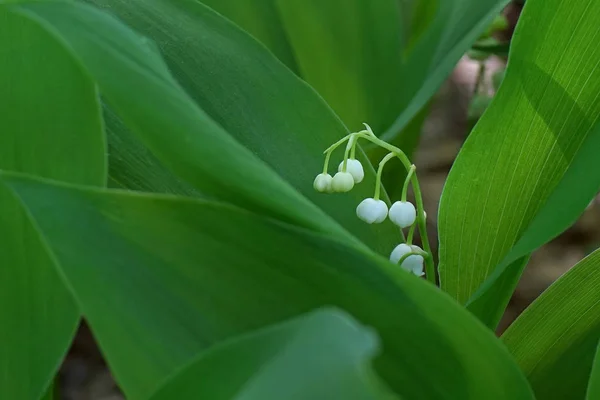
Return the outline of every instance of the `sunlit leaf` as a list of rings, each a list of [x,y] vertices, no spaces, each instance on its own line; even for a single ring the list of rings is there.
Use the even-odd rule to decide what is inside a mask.
[[[596,350],[600,336],[600,292],[598,288],[600,284],[600,251],[596,251],[575,266],[548,289],[512,324],[502,337],[504,342],[513,355],[530,382],[538,399],[584,399]]]
[[[514,37],[506,76],[496,97],[466,142],[452,169],[444,190],[440,211],[440,270],[443,288],[462,303],[469,301],[468,308],[492,328],[496,325],[518,281],[527,254],[568,227],[584,209],[600,186],[600,175],[594,150],[600,141],[600,130],[596,121],[600,111],[600,76],[596,38],[600,30],[596,22],[600,15],[600,3],[584,1],[566,3],[556,0],[533,0],[527,3]],[[564,35],[566,28],[572,34]]]

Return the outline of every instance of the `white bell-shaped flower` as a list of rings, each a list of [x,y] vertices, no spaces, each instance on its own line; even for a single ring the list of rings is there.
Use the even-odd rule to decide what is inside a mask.
[[[362,165],[359,160],[353,159],[347,159],[346,172],[350,173],[354,179],[354,183],[360,183],[364,178],[364,170]],[[344,162],[342,161],[339,166],[338,169],[339,172],[342,172]]]
[[[353,188],[354,184],[354,179],[352,175],[348,172],[338,172],[333,177],[331,186],[334,192],[348,192]]]
[[[402,262],[401,267],[406,270],[418,276],[424,275],[423,270],[423,266],[424,260],[423,256],[414,254],[409,256]],[[397,246],[392,252],[390,256],[390,261],[397,264],[403,256],[412,252],[422,251],[418,246],[412,246],[402,243]]]
[[[383,222],[387,218],[388,209],[387,205],[384,201],[380,200],[376,200],[372,198],[368,198],[364,200],[357,206],[356,213],[359,218],[368,224],[379,223]]]
[[[403,201],[396,201],[390,208],[389,213],[389,217],[392,222],[401,228],[405,228],[411,226],[415,222],[416,218],[416,210],[413,204],[409,202]]]
[[[401,243],[395,247],[390,256],[390,261],[395,264],[397,264],[404,255],[410,253],[412,250],[410,246],[404,243]]]
[[[413,272],[417,276],[424,276],[424,260],[423,256],[419,255],[411,255],[404,261],[402,266],[407,269]],[[415,245],[411,245],[412,252],[422,252],[423,250],[419,247]]]
[[[318,175],[317,175],[314,181],[313,186],[316,191],[323,193],[328,193],[332,192],[332,181],[333,179],[331,175],[326,173],[322,173]]]

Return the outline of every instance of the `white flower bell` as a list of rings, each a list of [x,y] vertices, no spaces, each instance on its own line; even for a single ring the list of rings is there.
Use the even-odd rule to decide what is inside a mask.
[[[364,170],[362,165],[359,160],[353,159],[347,159],[346,172],[350,173],[354,179],[354,183],[360,183],[364,178]],[[339,166],[338,169],[339,172],[342,172],[344,162],[342,161]]]
[[[424,257],[420,255],[411,255],[404,261],[402,266],[407,269],[413,272],[416,276],[424,276]],[[419,247],[415,245],[411,246],[413,252],[422,252],[423,250]]]
[[[416,218],[416,211],[415,207],[412,203],[404,201],[396,201],[390,208],[389,213],[389,217],[392,222],[401,228],[405,228],[411,226],[415,222]]]
[[[418,276],[424,276],[423,268],[424,258],[420,255],[413,254],[409,256],[402,262],[401,267],[406,270]],[[423,251],[417,246],[412,246],[402,243],[397,246],[392,252],[390,256],[390,261],[397,264],[403,256],[412,252],[418,252]]]
[[[317,175],[314,181],[313,186],[316,191],[323,193],[330,193],[332,190],[332,180],[333,180],[332,176],[326,173],[322,173],[322,174]]]
[[[333,177],[331,186],[334,192],[348,192],[353,188],[354,184],[354,179],[352,175],[348,172],[338,172]]]
[[[356,213],[359,218],[368,224],[379,223],[383,222],[386,218],[388,213],[388,208],[385,202],[381,200],[376,200],[372,198],[368,198],[364,200],[357,206]]]

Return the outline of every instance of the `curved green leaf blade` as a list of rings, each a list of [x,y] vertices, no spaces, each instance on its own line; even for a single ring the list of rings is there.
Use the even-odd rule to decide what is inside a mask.
[[[271,399],[358,400],[392,399],[391,394],[382,392],[369,365],[378,348],[378,338],[373,331],[361,325],[347,314],[335,309],[323,309],[219,344],[202,354],[188,366],[168,380],[150,400],[192,399],[231,400]]]
[[[269,165],[306,197],[329,214],[354,235],[382,254],[388,254],[399,239],[398,231],[390,224],[366,225],[355,216],[355,207],[365,198],[373,196],[375,175],[366,157],[358,155],[366,169],[366,179],[349,193],[342,195],[326,196],[315,191],[311,185],[315,176],[322,171],[325,149],[348,133],[337,117],[314,91],[283,66],[262,46],[238,28],[198,2],[189,0],[92,0],[97,6],[110,7],[111,12],[124,20],[127,24],[156,42],[175,77],[203,110],[230,134]],[[342,149],[331,158],[330,173],[335,172],[342,157]],[[355,125],[356,131],[363,128]]]
[[[600,141],[597,118],[600,113],[600,74],[596,41],[599,30],[596,22],[600,15],[600,4],[583,0],[570,3],[532,0],[528,2],[513,40],[507,75],[498,94],[466,142],[452,170],[443,193],[440,209],[440,271],[443,288],[461,302],[469,301],[468,308],[490,326],[496,325],[516,285],[527,255],[537,247],[557,234],[582,211],[598,188],[600,177],[588,145]],[[565,36],[566,30],[573,33]]]
[[[105,150],[99,106],[95,87],[75,61],[43,30],[24,18],[12,15],[0,8],[0,170],[18,171],[71,182],[103,186],[105,182]],[[20,400],[38,400],[46,390],[58,368],[78,324],[79,314],[77,307],[58,274],[48,253],[18,200],[4,186],[0,189],[0,398]]]
[[[104,116],[108,146],[109,178],[114,187],[139,191],[175,194],[196,197],[202,197],[200,191],[190,184],[177,176],[163,165],[143,143],[131,132],[120,118],[105,104],[104,111]]]
[[[453,70],[460,59],[506,5],[510,0],[416,0],[413,4],[413,21],[406,47],[406,64],[402,72],[405,78],[402,89],[406,94],[405,100],[396,119],[381,136],[384,140],[393,141],[397,135],[402,134],[404,130],[427,104]]]
[[[389,127],[402,107],[403,91],[402,81],[407,78],[402,72],[403,63],[401,50],[403,45],[400,6],[398,0],[381,0],[377,1],[361,0],[272,0],[277,4],[283,25],[297,61],[300,76],[319,92],[348,126],[356,129],[365,121],[377,132],[381,132]]]
[[[284,28],[282,24],[280,14],[275,0],[247,0],[243,1],[213,0],[202,0],[201,2],[215,10],[237,24],[270,49],[271,52],[289,68],[293,71],[297,73],[297,67],[294,52],[290,45]]]
[[[156,384],[190,362],[192,357],[216,342],[287,319],[325,305],[333,305],[346,310],[362,322],[376,328],[382,340],[384,352],[376,361],[375,367],[389,386],[402,396],[412,399],[531,399],[528,385],[506,351],[492,333],[438,289],[377,256],[333,239],[226,205],[183,198],[129,192],[81,189],[13,177],[6,179],[26,204],[55,253],[103,350],[120,385],[132,399],[144,398],[157,389]]]
[[[212,71],[210,76],[201,74],[201,83],[214,90],[206,93],[201,106],[212,111],[219,124],[225,124],[252,152],[242,146],[197,107],[175,82],[151,45],[111,17],[84,5],[60,2],[28,3],[12,8],[36,19],[61,35],[98,81],[101,90],[111,106],[163,164],[204,194],[223,199],[253,210],[344,237],[357,243],[347,232],[284,181],[252,153],[257,152],[307,196],[316,201],[374,248],[386,254],[396,241],[393,226],[366,227],[352,215],[359,200],[370,195],[375,173],[368,167],[366,180],[349,196],[323,196],[312,190],[312,179],[322,169],[321,160],[324,143],[316,131],[310,131],[312,138],[303,134],[306,121],[311,121],[309,129],[317,127],[337,138],[346,133],[339,121],[318,99],[314,93],[272,58],[267,52],[243,32],[201,4],[184,1],[171,3],[171,8],[180,3],[191,16],[203,17],[203,24],[191,25],[207,28],[200,33],[214,37],[222,47],[206,46],[202,64],[186,64],[185,68],[204,65]],[[259,106],[269,99],[260,97],[274,95],[288,85],[292,93],[297,93],[301,102],[297,108],[286,106],[289,114],[279,114]],[[268,82],[259,90],[241,80],[213,79],[220,70],[247,68],[256,73],[250,75],[236,75],[251,82]],[[295,121],[287,130],[306,140],[290,146],[289,137],[280,135],[282,130]],[[266,141],[260,137],[267,122],[280,129]],[[228,112],[240,107],[238,116],[255,111],[242,120]],[[238,40],[249,47],[250,55],[244,58],[243,48],[236,44]],[[240,101],[220,103],[236,92]],[[220,85],[233,85],[227,95]],[[267,75],[259,66],[269,66]],[[275,86],[269,74],[277,78]],[[279,98],[282,104],[289,100]],[[252,118],[255,113],[262,118]]]
[[[226,16],[259,39],[304,79],[319,91],[350,128],[367,120],[378,132],[385,130],[384,139],[410,148],[421,130],[405,130],[425,106],[454,68],[459,60],[509,1],[505,0],[420,0],[400,3],[394,0],[348,0],[344,1],[256,0],[251,2],[232,0],[205,0],[204,2]],[[403,137],[395,139],[400,133]]]
[[[586,399],[591,400],[600,398],[600,346],[598,346],[596,352],[588,386],[587,391]]]
[[[600,338],[600,292],[598,288],[600,284],[600,251],[596,251],[580,262],[542,294],[508,329],[501,338],[513,355],[530,382],[538,399],[569,399],[584,398],[597,345]]]

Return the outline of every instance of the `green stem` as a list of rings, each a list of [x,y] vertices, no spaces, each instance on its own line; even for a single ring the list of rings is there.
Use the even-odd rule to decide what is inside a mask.
[[[389,151],[390,152],[395,153],[405,167],[408,173],[412,164],[404,152],[398,148],[382,140],[371,134],[368,131],[364,130],[354,134],[357,141],[360,138],[365,139]]]
[[[423,249],[429,256],[425,257],[426,274],[427,280],[436,286],[436,275],[435,266],[433,262],[432,254],[426,229],[426,221],[424,215],[424,211],[422,195],[416,174],[412,174],[413,191],[415,196],[417,212],[417,222],[422,241]],[[395,156],[403,163],[408,173],[410,170],[412,165],[406,154],[396,147],[374,136],[367,131],[361,131],[355,134],[356,140],[360,138],[365,139],[395,154]]]
[[[407,243],[407,239],[401,227],[399,230],[400,231],[403,242],[403,243]]]
[[[323,174],[327,174],[328,172],[328,166],[330,158],[332,152],[327,152],[325,158],[325,160],[323,170]]]
[[[379,200],[380,196],[381,184],[382,172],[385,165],[388,161],[396,156],[395,153],[389,153],[380,161],[377,173],[375,187],[375,191],[374,198],[375,200]]]
[[[408,187],[412,177],[415,172],[416,168],[417,167],[413,164],[407,174],[403,188],[401,196],[401,200],[402,202],[406,202]]]
[[[436,279],[436,272],[431,249],[426,228],[426,220],[424,214],[424,207],[420,187],[415,175],[413,175],[413,189],[415,196],[417,208],[417,222],[423,246],[423,250],[428,254],[425,258],[425,267],[426,277],[428,281],[435,285],[437,284]]]
[[[413,244],[412,243],[413,238],[416,224],[414,224],[410,227],[409,231],[406,244],[407,243],[409,245]]]
[[[349,139],[352,134],[350,134],[339,140],[324,151],[324,153],[329,153],[333,151],[342,144]]]
[[[477,78],[474,86],[474,90],[473,94],[474,96],[478,94],[483,83],[485,78],[486,67],[486,63],[484,61],[480,61],[479,64],[479,68]]]
[[[346,172],[347,168],[347,161],[351,150],[355,145],[356,141],[354,133],[350,135],[348,144],[347,144],[345,152],[343,161],[342,172]]]

